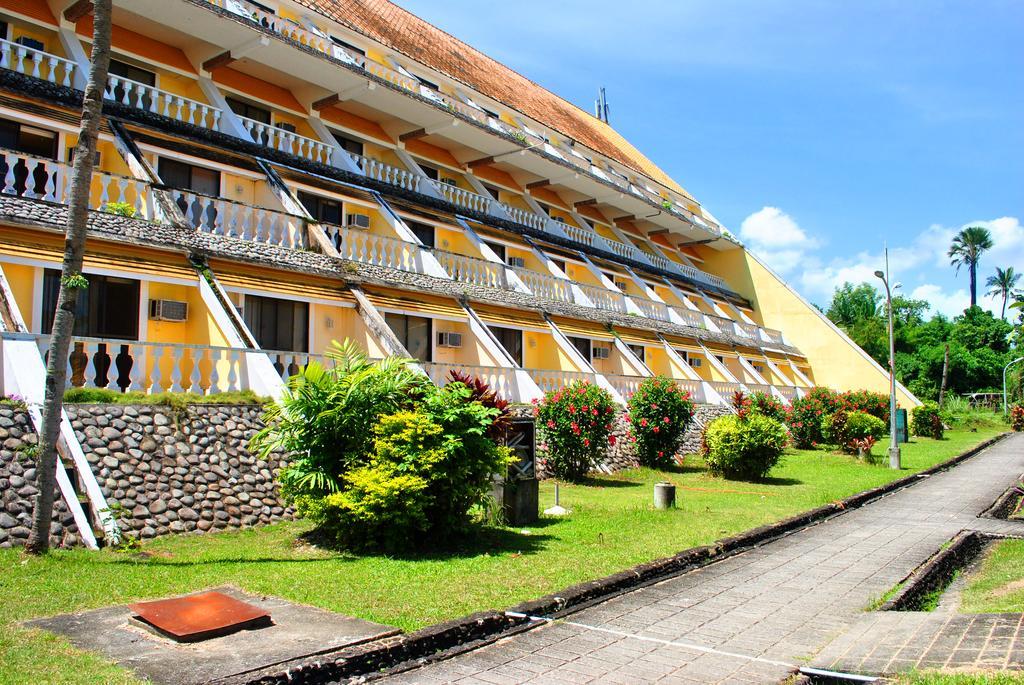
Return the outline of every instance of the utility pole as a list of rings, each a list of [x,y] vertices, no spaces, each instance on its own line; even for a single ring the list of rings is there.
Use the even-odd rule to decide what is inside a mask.
[[[946,391],[948,374],[949,356],[949,345],[948,341],[945,345],[943,369],[939,394],[938,403],[941,409],[943,404],[945,391]]]
[[[901,469],[901,458],[897,435],[895,361],[893,313],[892,300],[892,288],[890,287],[889,276],[888,253],[885,248],[885,271],[875,271],[873,275],[881,279],[886,289],[888,316],[889,353],[890,393],[890,442],[889,452],[890,469]]]

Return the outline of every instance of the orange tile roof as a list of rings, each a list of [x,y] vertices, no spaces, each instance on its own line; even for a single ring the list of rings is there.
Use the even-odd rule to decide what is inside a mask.
[[[395,51],[445,74],[454,79],[639,172],[689,197],[683,189],[607,124],[456,38],[387,0],[295,0],[300,4],[380,43]]]

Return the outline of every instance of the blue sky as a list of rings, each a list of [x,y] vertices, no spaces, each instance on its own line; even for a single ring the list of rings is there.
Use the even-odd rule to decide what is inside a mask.
[[[998,266],[1024,269],[1024,1],[888,0],[831,1],[695,0],[684,2],[520,1],[514,5],[481,4],[478,0],[398,0],[402,6],[471,44],[590,112],[599,85],[608,88],[612,125],[680,183],[812,301],[826,304],[836,283],[865,280],[878,265],[883,244],[888,241],[894,280],[945,313],[956,313],[967,303],[967,273],[956,276],[944,254],[951,235],[964,225],[983,224],[993,229],[997,247],[981,261],[981,281]]]

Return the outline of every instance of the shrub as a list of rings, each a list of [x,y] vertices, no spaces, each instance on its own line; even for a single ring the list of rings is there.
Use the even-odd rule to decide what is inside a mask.
[[[848,412],[855,411],[869,414],[883,421],[883,423],[889,423],[890,401],[889,395],[865,390],[843,392],[839,397],[840,403]]]
[[[104,212],[130,218],[134,218],[138,215],[133,205],[125,202],[107,202],[103,208]]]
[[[122,392],[106,388],[74,387],[64,391],[63,401],[67,403],[135,405],[166,406],[183,410],[186,406],[203,404],[214,405],[266,404],[269,398],[259,396],[251,390],[222,392],[205,395],[183,392],[168,392],[148,394],[137,391]]]
[[[692,421],[695,409],[688,392],[680,389],[673,380],[660,376],[644,379],[628,401],[630,432],[636,443],[638,460],[645,466],[664,466],[670,464],[680,448],[686,431]]]
[[[812,448],[825,441],[821,430],[822,418],[833,413],[841,407],[838,394],[827,388],[817,387],[812,389],[805,397],[794,400],[789,413],[788,425],[792,438],[795,447],[803,449]]]
[[[557,478],[572,481],[579,481],[602,460],[609,444],[615,443],[611,432],[615,409],[611,395],[605,390],[586,381],[577,381],[566,387],[549,392],[536,408],[539,428],[547,445],[547,465]]]
[[[745,419],[735,416],[723,416],[711,422],[705,430],[703,456],[711,472],[725,477],[743,479],[761,479],[780,461],[788,440],[786,428],[781,422],[761,414],[752,414]]]
[[[911,419],[911,430],[915,436],[926,437],[937,439],[942,439],[944,432],[943,422],[938,405],[932,402],[926,402],[923,404],[913,408]]]
[[[787,413],[786,408],[782,401],[770,394],[759,391],[756,391],[750,395],[750,409],[752,412],[764,415],[779,421],[785,422],[787,418]]]
[[[1012,431],[1024,432],[1024,405],[1018,404],[1012,407],[1010,411],[1010,423]]]
[[[827,415],[822,421],[822,431],[823,437],[828,444],[834,445],[848,453],[856,453],[859,448],[863,448],[865,440],[871,441],[868,449],[884,435],[886,428],[885,424],[878,418],[864,412],[839,409],[831,415]]]
[[[14,394],[0,395],[0,407],[6,407],[23,410],[27,408],[27,404],[24,398],[19,395]]]
[[[488,437],[502,442],[506,436],[511,424],[511,414],[508,408],[509,402],[499,396],[495,390],[491,389],[487,382],[470,374],[454,369],[449,371],[450,380],[467,386],[471,391],[470,400],[479,402],[484,406],[498,410],[488,430]]]
[[[730,403],[734,411],[741,419],[746,418],[749,413],[751,406],[751,401],[742,390],[737,390],[732,393],[730,400]]]

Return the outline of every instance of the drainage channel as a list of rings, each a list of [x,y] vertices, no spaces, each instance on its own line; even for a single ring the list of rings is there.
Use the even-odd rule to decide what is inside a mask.
[[[799,669],[800,674],[805,676],[809,685],[843,685],[851,683],[873,683],[881,680],[879,677],[839,672],[807,667]]]

